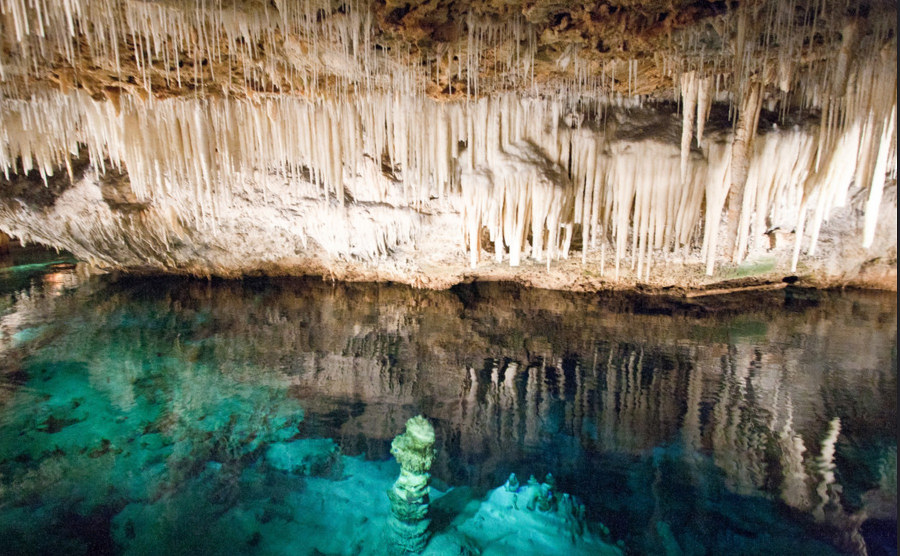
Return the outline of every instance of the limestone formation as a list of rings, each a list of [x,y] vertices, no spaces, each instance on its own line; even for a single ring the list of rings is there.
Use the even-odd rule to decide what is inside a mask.
[[[428,530],[430,523],[428,516],[430,470],[434,457],[435,432],[432,426],[422,415],[407,420],[406,431],[394,439],[391,448],[391,452],[401,466],[400,476],[388,492],[391,505],[391,515],[389,522],[394,552],[398,554],[419,554],[427,544],[430,534]]]

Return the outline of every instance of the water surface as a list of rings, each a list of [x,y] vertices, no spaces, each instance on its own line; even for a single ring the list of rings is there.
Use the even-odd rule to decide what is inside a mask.
[[[809,291],[797,288],[722,298],[681,299],[567,294],[500,284],[474,284],[439,293],[389,285],[335,284],[314,279],[222,281],[146,278],[78,277],[69,267],[51,266],[14,282],[0,282],[0,474],[0,553],[183,554],[365,553],[372,546],[360,524],[343,537],[319,523],[308,535],[299,529],[311,513],[368,511],[373,522],[385,502],[384,489],[361,495],[348,476],[396,477],[388,448],[408,417],[423,413],[436,426],[438,454],[432,471],[439,490],[469,488],[475,498],[502,484],[513,471],[522,479],[552,473],[560,489],[584,501],[588,521],[605,523],[607,540],[634,554],[896,554],[896,299],[893,294]],[[302,474],[275,468],[266,455],[270,447],[306,438],[320,439],[335,452]]]

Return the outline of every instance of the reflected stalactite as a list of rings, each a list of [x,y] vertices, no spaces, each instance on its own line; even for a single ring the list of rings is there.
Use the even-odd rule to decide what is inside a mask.
[[[836,482],[834,471],[836,467],[834,462],[835,446],[839,436],[841,427],[839,418],[835,418],[830,421],[826,435],[822,440],[820,454],[815,460],[815,466],[819,479],[814,492],[819,496],[819,501],[812,510],[813,517],[822,522],[825,518],[826,510],[840,505],[840,497],[841,487]]]
[[[692,367],[687,372],[689,376],[688,381],[687,395],[685,405],[686,409],[682,423],[681,435],[682,441],[686,447],[695,450],[700,450],[702,440],[701,421],[701,408],[703,388],[702,373],[698,368]]]
[[[714,409],[713,452],[717,464],[724,469],[736,491],[747,494],[759,491],[765,482],[765,451],[766,435],[771,433],[762,421],[762,409],[755,402],[750,389],[756,376],[753,372],[758,352],[751,346],[734,346],[723,363],[724,367],[719,400]]]
[[[810,512],[817,522],[826,523],[837,531],[835,543],[846,552],[862,556],[868,556],[866,542],[860,531],[860,527],[868,516],[865,507],[853,513],[846,510],[841,499],[844,488],[837,480],[835,459],[836,447],[841,431],[841,419],[837,416],[829,422],[827,431],[821,442],[821,452],[812,463],[813,470],[819,479],[814,488],[814,493],[819,499]]]
[[[786,403],[788,412],[784,426],[779,434],[778,440],[781,453],[781,463],[783,478],[780,488],[781,499],[790,506],[807,512],[811,507],[809,475],[804,464],[804,455],[806,448],[802,437],[793,430],[793,406],[789,397]]]

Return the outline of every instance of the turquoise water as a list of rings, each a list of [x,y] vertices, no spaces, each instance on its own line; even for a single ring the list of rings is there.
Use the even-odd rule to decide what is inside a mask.
[[[697,300],[564,294],[500,284],[467,285],[441,293],[389,285],[335,284],[318,280],[246,280],[241,282],[79,276],[71,266],[47,264],[0,288],[0,554],[382,554],[392,548],[384,533],[388,507],[386,492],[400,470],[389,455],[390,443],[411,416],[424,414],[437,430],[437,456],[433,469],[431,554],[578,553],[677,554],[896,554],[897,307],[895,295],[857,292],[827,293],[792,288],[763,294]],[[490,490],[503,485],[512,472],[520,478],[554,476],[558,493],[569,493],[584,504],[583,524],[549,522],[538,511],[504,508]]]

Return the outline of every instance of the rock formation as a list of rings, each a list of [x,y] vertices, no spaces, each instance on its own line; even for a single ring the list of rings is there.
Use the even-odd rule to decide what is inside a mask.
[[[428,517],[430,470],[435,454],[434,450],[435,434],[432,426],[422,415],[407,420],[406,431],[394,439],[391,446],[391,452],[401,466],[400,476],[388,492],[392,515],[389,522],[394,552],[401,555],[422,553],[430,536],[428,529],[431,521]]]

